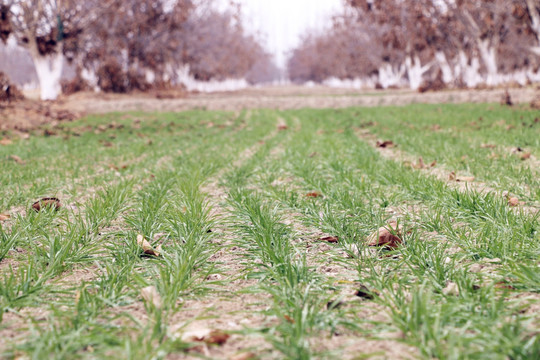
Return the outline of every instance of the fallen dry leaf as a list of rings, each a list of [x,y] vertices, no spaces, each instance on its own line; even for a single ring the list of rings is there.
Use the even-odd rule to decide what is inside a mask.
[[[473,182],[475,179],[475,177],[473,176],[459,176],[454,179],[458,182]]]
[[[243,353],[235,355],[229,358],[231,360],[255,360],[257,359],[257,355],[255,353],[251,352],[245,352],[247,353]]]
[[[500,289],[511,290],[515,290],[515,287],[503,281],[500,281],[495,284],[495,288]]]
[[[38,212],[45,208],[49,207],[53,207],[57,212],[61,207],[62,206],[59,199],[54,197],[47,197],[46,198],[42,198],[42,199],[37,201],[32,205],[32,209]]]
[[[277,128],[279,131],[283,131],[288,129],[288,126],[284,124],[281,124],[277,126]]]
[[[397,222],[391,222],[385,227],[381,227],[375,232],[370,235],[367,239],[368,246],[382,246],[386,248],[396,248],[400,246],[403,242],[401,235],[401,226],[398,225]]]
[[[0,214],[0,221],[5,221],[11,218],[11,215],[7,214]]]
[[[196,336],[191,339],[191,341],[199,342],[203,342],[207,344],[208,345],[221,345],[225,344],[230,337],[230,335],[223,332],[224,331],[216,330],[212,330],[208,335],[201,337],[196,337]]]
[[[459,288],[457,284],[453,282],[448,282],[447,286],[442,290],[443,294],[449,296],[459,296]]]
[[[4,145],[5,146],[10,145],[12,144],[12,140],[5,138],[4,138],[0,140],[0,145]]]
[[[324,241],[330,243],[338,243],[339,240],[338,237],[334,236],[328,236],[320,239],[320,241]]]
[[[310,192],[305,195],[306,197],[317,198],[322,196],[322,194],[318,192]]]
[[[390,148],[395,147],[395,145],[392,140],[387,140],[385,141],[378,141],[376,142],[376,146],[380,148]]]
[[[496,145],[492,144],[483,144],[479,147],[484,148],[492,149],[496,148]]]
[[[161,308],[162,304],[161,298],[155,286],[149,286],[142,289],[141,290],[141,297],[148,303],[150,303],[154,305],[154,307],[158,309]]]
[[[435,160],[431,163],[430,164],[431,169],[432,168],[436,166],[437,165],[437,161]]]
[[[17,163],[23,165],[25,164],[25,160],[24,162],[19,156],[15,155],[10,155],[10,159],[11,159]]]
[[[516,197],[509,197],[508,200],[508,205],[512,207],[515,207],[519,205],[519,199]]]
[[[143,250],[146,255],[156,256],[156,257],[160,256],[160,247],[154,249],[150,243],[143,237],[144,236],[140,234],[138,235],[137,236],[137,243]]]
[[[355,296],[365,299],[369,300],[373,300],[376,294],[378,293],[369,290],[366,286],[362,285],[361,284],[359,288],[356,292],[355,290]]]
[[[521,160],[526,160],[530,159],[532,154],[529,152],[528,152],[521,154],[520,157]]]
[[[415,164],[413,164],[413,168],[418,169],[425,169],[426,167],[425,163],[424,162],[422,157],[419,157],[418,162]]]
[[[284,315],[285,320],[290,323],[293,324],[295,323],[295,320],[289,316],[288,315]]]

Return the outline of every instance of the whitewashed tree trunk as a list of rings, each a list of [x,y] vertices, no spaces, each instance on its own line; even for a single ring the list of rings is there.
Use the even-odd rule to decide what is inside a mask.
[[[42,100],[54,100],[61,94],[61,83],[60,83],[64,61],[64,57],[62,51],[44,56],[40,55],[36,51],[32,56],[40,86]]]
[[[379,68],[379,82],[383,88],[387,88],[393,86],[400,85],[402,79],[405,72],[405,67],[401,66],[396,69],[391,64],[386,63]]]
[[[489,46],[489,40],[479,40],[478,43],[478,48],[483,62],[486,67],[487,72],[487,76],[486,83],[489,85],[496,85],[498,76],[497,58],[496,53],[496,48],[493,46]]]
[[[443,83],[447,84],[451,83],[455,78],[454,72],[453,72],[451,67],[448,62],[447,58],[444,52],[438,50],[435,54],[435,58],[441,70],[443,78]]]
[[[432,64],[428,64],[423,67],[418,56],[410,57],[412,56],[407,56],[405,60],[405,65],[407,69],[407,73],[409,81],[410,88],[413,90],[417,90],[421,85],[423,80],[423,76],[430,68]]]
[[[482,83],[483,79],[479,71],[480,65],[478,58],[475,57],[471,59],[469,65],[469,59],[464,51],[460,51],[458,57],[458,64],[455,73],[460,75],[466,86],[471,88],[476,86],[481,83]]]

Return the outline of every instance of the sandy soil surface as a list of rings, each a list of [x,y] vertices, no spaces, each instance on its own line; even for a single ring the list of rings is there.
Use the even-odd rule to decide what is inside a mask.
[[[356,106],[375,106],[404,105],[414,103],[452,103],[475,102],[499,102],[505,93],[505,89],[483,90],[453,90],[438,92],[431,92],[422,94],[408,90],[362,90],[330,88],[326,87],[275,86],[271,87],[254,88],[233,92],[206,94],[189,94],[186,98],[163,99],[152,98],[146,95],[116,95],[79,93],[64,99],[64,106],[73,111],[89,113],[103,113],[117,111],[178,111],[194,109],[221,110],[237,110],[253,108],[289,109],[308,108],[340,108]],[[536,97],[540,95],[540,90],[530,87],[509,90],[514,103],[529,103]]]
[[[62,121],[68,121],[86,114],[131,111],[160,112],[169,112],[189,110],[221,110],[236,111],[244,109],[266,108],[283,110],[305,108],[339,108],[359,106],[369,107],[380,106],[405,105],[415,103],[429,103],[500,102],[506,89],[472,90],[450,90],[438,92],[430,92],[422,94],[408,90],[362,90],[331,88],[322,86],[307,87],[286,85],[252,88],[239,91],[215,93],[193,93],[175,92],[139,94],[109,94],[86,92],[62,97],[56,101],[41,102],[34,99],[36,94],[27,94],[27,100],[6,104],[0,104],[0,131],[14,130],[24,132],[42,125]],[[540,87],[529,87],[508,89],[514,104],[527,104],[540,96]]]

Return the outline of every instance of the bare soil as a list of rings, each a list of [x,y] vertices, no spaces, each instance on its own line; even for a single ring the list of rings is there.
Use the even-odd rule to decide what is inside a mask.
[[[380,106],[404,105],[416,103],[487,103],[500,102],[505,95],[506,89],[466,90],[448,90],[437,92],[420,93],[409,90],[364,90],[332,88],[321,86],[307,87],[288,85],[280,86],[255,87],[238,91],[206,94],[200,93],[171,92],[164,96],[154,93],[122,94],[111,94],[84,92],[62,97],[56,101],[40,102],[29,97],[25,100],[0,105],[0,131],[15,130],[23,132],[52,122],[71,120],[84,114],[131,111],[160,112],[192,110],[219,110],[234,111],[263,108],[284,110],[306,108],[341,108],[357,106],[369,107]],[[540,95],[540,89],[532,87],[508,89],[513,104],[529,104]]]

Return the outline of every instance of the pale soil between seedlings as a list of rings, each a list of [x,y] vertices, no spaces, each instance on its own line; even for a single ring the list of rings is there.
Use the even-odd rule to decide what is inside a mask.
[[[495,193],[502,197],[504,192],[497,190],[485,183],[472,179],[465,179],[465,181],[458,181],[450,180],[450,173],[453,171],[438,164],[432,168],[427,163],[424,168],[418,170],[423,172],[445,182],[449,186],[464,192],[470,190],[474,190],[480,193]],[[408,164],[415,164],[420,159],[395,147],[377,147],[376,143],[379,138],[368,130],[358,129],[356,132],[357,136],[378,151],[379,154],[386,159],[392,160]],[[540,204],[535,203],[526,205],[521,204],[514,209],[521,210],[531,214],[538,212],[540,209]]]
[[[203,346],[200,350],[204,356],[219,359],[226,359],[245,352],[252,352],[265,358],[279,358],[280,355],[273,351],[263,336],[251,333],[245,329],[258,329],[277,324],[278,318],[265,316],[264,312],[272,306],[272,298],[267,294],[249,291],[256,285],[256,281],[243,279],[245,268],[242,250],[234,246],[235,233],[222,222],[218,226],[213,230],[216,234],[215,245],[224,248],[216,253],[210,259],[222,273],[217,279],[222,280],[222,285],[216,287],[215,292],[200,299],[191,299],[183,303],[181,311],[172,318],[171,327],[184,339],[204,336],[212,330],[231,331],[233,335],[224,346]],[[341,289],[332,296],[345,302],[346,307],[352,306],[359,321],[379,321],[389,323],[389,319],[384,309],[369,301],[364,303],[354,295],[356,272],[339,265],[328,258],[328,253],[335,252],[337,256],[342,256],[335,249],[319,240],[324,234],[317,229],[302,225],[299,214],[283,211],[284,222],[293,228],[295,246],[306,255],[307,264],[323,275],[329,277]],[[329,334],[322,340],[312,341],[314,349],[320,351],[334,351],[345,359],[352,359],[361,354],[369,355],[377,359],[408,359],[417,357],[417,350],[400,342],[401,333],[383,334],[377,338],[364,338],[353,332],[345,330],[337,334]],[[223,220],[231,209],[222,207],[227,195],[218,184],[218,180],[223,174],[224,170],[201,189],[208,197],[213,216]],[[275,136],[274,131],[257,144],[243,151],[234,162],[234,167],[239,167],[251,158],[264,142]],[[270,157],[277,157],[285,151],[278,145],[269,151]],[[171,355],[169,359],[176,359],[180,355]]]

